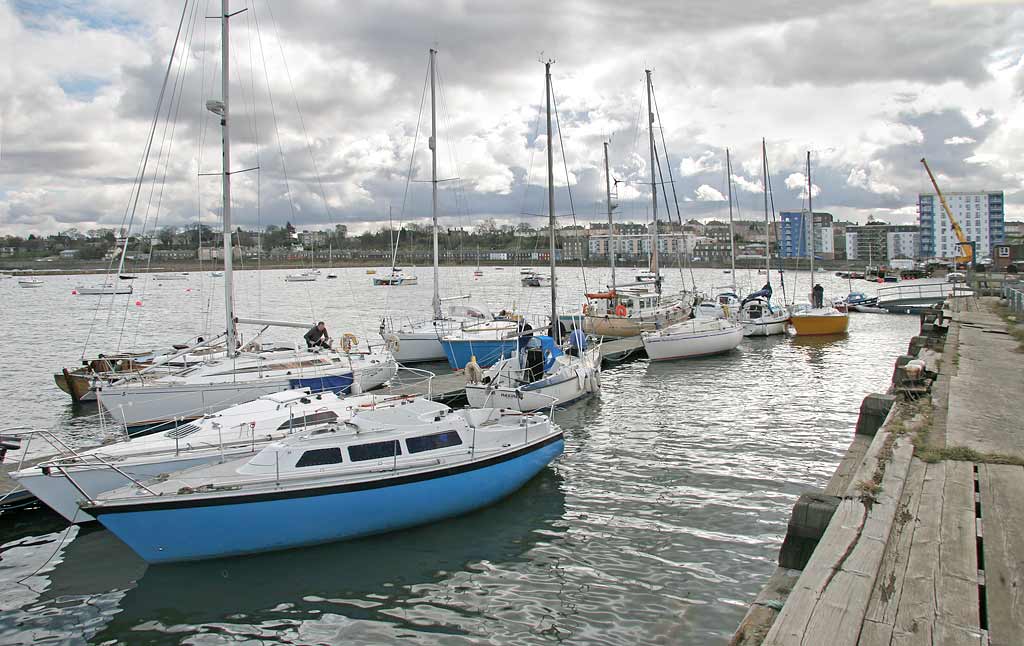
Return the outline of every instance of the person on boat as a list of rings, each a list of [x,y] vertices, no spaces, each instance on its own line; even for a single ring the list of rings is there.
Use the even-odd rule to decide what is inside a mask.
[[[821,284],[815,284],[812,290],[812,306],[815,308],[822,308],[824,301],[824,290]]]
[[[532,336],[527,345],[526,354],[526,369],[524,372],[524,378],[529,383],[540,381],[544,376],[544,353],[541,340]]]
[[[305,333],[304,337],[308,350],[315,347],[326,348],[330,348],[330,338],[324,322],[320,321]]]
[[[583,330],[576,326],[569,335],[567,353],[572,356],[582,356],[585,352],[587,348],[587,338]]]

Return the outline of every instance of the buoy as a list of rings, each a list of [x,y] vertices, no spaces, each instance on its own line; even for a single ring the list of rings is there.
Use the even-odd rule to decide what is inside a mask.
[[[185,293],[188,293],[192,291],[191,288],[187,288],[185,291],[187,292]]]
[[[71,290],[71,294],[73,295],[77,295],[77,290],[73,290],[75,289]]]
[[[138,300],[134,302],[137,307],[141,307],[142,305],[142,301]]]

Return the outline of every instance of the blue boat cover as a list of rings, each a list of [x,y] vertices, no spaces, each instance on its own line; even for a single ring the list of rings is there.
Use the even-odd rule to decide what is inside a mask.
[[[353,382],[353,377],[352,372],[344,375],[322,377],[291,379],[289,381],[289,387],[293,389],[310,388],[312,392],[330,391],[339,394],[348,394]]]
[[[558,346],[552,337],[545,335],[535,335],[534,338],[540,340],[545,359],[544,370],[548,371],[554,366],[556,358],[564,353]]]

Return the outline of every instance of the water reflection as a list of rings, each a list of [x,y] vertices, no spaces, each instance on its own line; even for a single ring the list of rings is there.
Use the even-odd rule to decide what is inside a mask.
[[[422,585],[438,585],[454,573],[493,564],[524,560],[524,555],[539,541],[554,540],[565,531],[563,518],[565,501],[561,476],[549,468],[505,501],[477,513],[428,526],[366,539],[274,553],[203,562],[148,567],[120,603],[120,612],[95,639],[102,642],[111,639],[135,640],[150,638],[149,631],[171,630],[174,625],[236,624],[284,622],[288,624],[330,613],[354,620],[402,624],[393,612],[411,603],[443,603],[443,599],[422,599]],[[103,560],[112,563],[142,563],[106,531],[102,533],[107,539]],[[75,562],[76,540],[66,551],[66,561]],[[67,570],[68,581],[79,580],[81,572]],[[64,577],[59,566],[50,576],[56,582]],[[130,588],[132,579],[125,579],[119,587]],[[131,565],[122,571],[128,575],[137,568]]]

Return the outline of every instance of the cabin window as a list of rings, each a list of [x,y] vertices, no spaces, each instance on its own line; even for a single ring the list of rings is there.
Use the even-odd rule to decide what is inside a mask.
[[[338,415],[332,411],[322,411],[317,413],[296,417],[281,424],[277,430],[286,430],[290,428],[298,428],[310,425],[334,422],[338,420]]]
[[[296,468],[311,466],[319,466],[343,463],[343,459],[340,447],[332,447],[330,448],[309,450],[304,452],[296,464]]]
[[[439,433],[429,435],[409,438],[406,441],[408,452],[412,454],[437,449],[461,445],[462,441],[460,435],[454,431]]]
[[[390,457],[401,455],[401,450],[397,439],[392,441],[380,442],[358,445],[348,446],[348,452],[350,461],[355,462]]]

